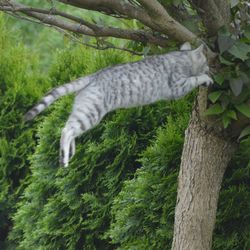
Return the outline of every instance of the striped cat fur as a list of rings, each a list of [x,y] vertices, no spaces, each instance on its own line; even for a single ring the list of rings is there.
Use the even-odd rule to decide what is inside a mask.
[[[25,121],[31,120],[56,100],[61,97],[72,93],[76,93],[73,109],[64,128],[63,127],[60,143],[60,163],[64,166],[68,166],[69,161],[75,152],[75,138],[99,123],[106,113],[119,108],[125,108],[149,104],[159,100],[167,99],[168,100],[180,98],[196,87],[203,84],[209,85],[214,81],[208,76],[209,70],[206,58],[203,52],[204,46],[202,45],[196,49],[192,50],[189,42],[181,46],[181,51],[177,51],[161,55],[151,56],[140,61],[118,65],[101,70],[91,75],[80,78],[52,90],[42,98],[40,102],[25,114]]]

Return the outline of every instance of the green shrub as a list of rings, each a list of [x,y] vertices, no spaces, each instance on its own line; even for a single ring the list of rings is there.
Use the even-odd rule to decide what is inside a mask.
[[[220,250],[246,250],[250,249],[250,184],[250,138],[241,143],[239,151],[234,157],[226,171],[222,186],[222,189],[220,193],[216,223],[216,227],[214,233],[213,249]]]
[[[188,113],[184,113],[182,117],[179,113],[176,119],[169,116],[166,126],[158,130],[156,140],[142,153],[140,161],[143,167],[137,171],[134,179],[126,181],[122,190],[114,201],[112,212],[114,219],[108,234],[112,239],[114,243],[120,243],[120,249],[135,249],[139,250],[148,249],[170,249],[173,233],[174,210],[176,201],[177,179],[180,162],[184,130],[187,125],[188,117]]]
[[[36,62],[35,56],[31,53],[22,45],[17,43],[12,34],[8,32],[2,15],[0,15],[0,108],[1,106],[0,115],[0,248],[4,248],[4,242],[8,233],[11,228],[11,216],[15,209],[15,205],[26,184],[27,178],[29,174],[29,167],[28,156],[34,152],[35,142],[34,138],[35,132],[35,124],[28,126],[23,124],[22,118],[28,106],[35,102],[45,85],[46,88],[46,79],[40,76],[35,66]]]
[[[112,238],[112,242],[117,244],[120,249],[134,249],[138,250],[149,249],[171,249],[171,244],[173,232],[174,212],[176,195],[178,168],[180,159],[185,121],[185,116],[174,121],[169,120],[165,128],[159,130],[157,140],[142,153],[141,161],[143,166],[137,172],[134,179],[126,181],[119,195],[115,198],[112,210],[113,217],[111,227],[107,235]],[[250,227],[249,223],[250,213],[250,189],[249,185],[250,177],[250,154],[250,138],[241,144],[240,149],[232,161],[225,175],[220,196],[217,215],[216,226],[214,234],[213,249],[218,250],[248,250],[250,245]]]

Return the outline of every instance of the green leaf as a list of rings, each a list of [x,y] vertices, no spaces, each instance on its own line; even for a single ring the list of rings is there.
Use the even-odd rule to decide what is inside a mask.
[[[227,60],[220,55],[219,56],[220,62],[225,65],[229,66],[234,65],[234,63]]]
[[[244,115],[249,118],[250,118],[250,106],[249,106],[246,104],[241,104],[239,105],[235,105],[236,109]]]
[[[235,39],[234,41],[229,35],[221,34],[219,34],[218,41],[219,49],[221,54],[226,51],[230,49],[233,45],[235,43]]]
[[[234,6],[238,5],[239,1],[240,0],[231,0],[231,8],[236,7]]]
[[[223,73],[219,73],[215,75],[214,74],[214,78],[217,84],[218,83],[219,85],[223,85],[221,84],[225,81],[225,77]]]
[[[239,119],[237,117],[237,116],[236,112],[232,110],[228,110],[226,113],[227,117],[229,117],[235,120]]]
[[[246,65],[247,65],[249,69],[250,67],[250,59],[249,59],[245,61]]]
[[[215,115],[223,113],[224,110],[220,104],[217,103],[211,106],[205,111],[205,115]]]
[[[248,168],[250,168],[250,160],[248,164],[247,167]]]
[[[223,94],[220,98],[221,107],[222,105],[223,109],[226,109],[227,107],[231,102],[231,97],[229,97],[225,92],[224,95]]]
[[[229,81],[230,87],[234,95],[237,96],[241,93],[243,85],[243,82],[241,78],[231,78]]]
[[[250,77],[244,72],[240,71],[239,74],[240,77],[242,81],[245,85],[250,85]]]
[[[173,0],[172,4],[177,7],[183,2],[180,0]]]
[[[228,116],[224,115],[223,116],[222,118],[223,126],[225,129],[230,125],[231,121],[231,120]]]
[[[250,45],[249,45],[245,43],[239,42],[241,41],[236,41],[234,45],[228,50],[231,54],[237,58],[238,58],[244,61],[248,59],[249,59],[248,53],[250,53]]]
[[[244,128],[240,135],[238,139],[239,140],[245,137],[250,135],[250,126],[246,126],[248,127]]]
[[[222,91],[217,91],[210,93],[208,96],[209,99],[214,103],[218,100],[222,93]]]

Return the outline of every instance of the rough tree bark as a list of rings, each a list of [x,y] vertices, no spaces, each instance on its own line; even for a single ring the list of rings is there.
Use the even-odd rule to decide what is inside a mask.
[[[175,215],[174,236],[172,250],[210,250],[212,246],[212,236],[216,218],[217,204],[222,181],[224,173],[229,162],[237,147],[232,141],[206,129],[201,122],[195,109],[194,110],[191,120],[185,134],[185,141],[183,150],[180,170],[179,174],[178,193]]]
[[[210,250],[212,247],[212,237],[216,219],[216,214],[219,194],[224,173],[233,155],[237,148],[237,144],[232,139],[231,134],[225,134],[223,130],[214,120],[204,117],[204,112],[207,107],[207,102],[208,90],[201,87],[198,94],[197,101],[193,108],[192,117],[185,133],[185,138],[178,181],[178,193],[175,213],[174,236],[172,244],[172,250]],[[230,6],[228,1],[221,0],[216,2],[212,0],[206,1],[208,2],[192,0],[198,12],[202,11],[202,18],[204,25],[208,30],[208,34],[215,35],[219,28],[223,25],[229,25],[230,21]]]

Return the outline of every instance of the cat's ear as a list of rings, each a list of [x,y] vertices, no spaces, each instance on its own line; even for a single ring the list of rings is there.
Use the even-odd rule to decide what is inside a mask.
[[[180,50],[183,51],[187,50],[191,50],[191,44],[189,42],[185,42],[185,43],[181,45]]]

